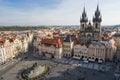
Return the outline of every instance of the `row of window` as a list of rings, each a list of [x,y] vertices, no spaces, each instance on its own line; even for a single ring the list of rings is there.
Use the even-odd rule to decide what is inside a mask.
[[[103,60],[95,57],[90,57],[77,55],[73,55],[76,57],[85,58],[92,59],[96,60],[94,59]]]
[[[79,54],[87,54],[85,52],[79,51],[74,51],[75,55],[76,53]]]
[[[82,24],[82,29],[86,28],[85,27],[85,24]],[[95,28],[98,28],[98,24],[95,24]]]
[[[71,54],[69,54],[65,53],[64,56],[69,57],[71,57]]]

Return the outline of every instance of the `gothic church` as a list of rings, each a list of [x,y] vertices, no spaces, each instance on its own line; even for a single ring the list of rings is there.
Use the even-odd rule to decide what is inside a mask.
[[[92,19],[93,24],[91,24],[90,20],[88,23],[88,18],[85,10],[85,6],[83,10],[82,17],[80,19],[80,43],[82,44],[86,44],[92,41],[100,41],[101,37],[101,24],[102,18],[101,20],[101,15],[98,4],[97,7],[97,8],[93,17],[93,21]]]

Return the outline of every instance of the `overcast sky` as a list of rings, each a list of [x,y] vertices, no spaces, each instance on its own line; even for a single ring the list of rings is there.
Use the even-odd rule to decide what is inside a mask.
[[[89,20],[92,20],[94,13],[96,9],[98,3],[99,3],[99,7],[102,15],[102,25],[111,25],[120,24],[120,0],[84,0],[0,0],[0,25],[79,25],[80,23],[80,17],[83,11],[84,4],[86,9],[87,15]]]

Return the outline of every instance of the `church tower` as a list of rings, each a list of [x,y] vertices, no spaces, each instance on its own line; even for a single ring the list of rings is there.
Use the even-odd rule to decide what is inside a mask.
[[[87,26],[88,20],[87,15],[85,10],[85,6],[83,10],[82,17],[80,19],[80,43],[85,43],[84,39],[85,41],[85,30]]]
[[[97,8],[93,17],[93,24],[91,24],[90,20],[88,24],[88,22],[87,13],[86,15],[85,7],[84,7],[82,15],[80,19],[80,33],[79,42],[82,44],[88,44],[92,42],[90,41],[100,41],[101,39],[101,21],[102,23],[101,15],[98,4],[97,7]]]
[[[87,15],[85,9],[85,7],[84,7],[81,19],[80,20],[81,25],[79,26],[81,26],[81,30],[85,30],[85,28],[87,25],[88,20]]]
[[[102,19],[101,15],[98,4],[97,6],[97,10],[96,8],[95,14],[93,18],[93,22],[94,32],[94,40],[98,41],[101,40],[101,24],[102,20],[101,17]]]

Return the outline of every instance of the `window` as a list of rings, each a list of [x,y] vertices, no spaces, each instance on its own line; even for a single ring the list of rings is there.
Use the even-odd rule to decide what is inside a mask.
[[[82,38],[84,35],[84,33],[81,33]]]
[[[82,29],[84,29],[84,24],[82,24]]]
[[[91,34],[87,34],[87,37],[91,37]]]
[[[96,23],[95,27],[98,28],[98,24]]]

